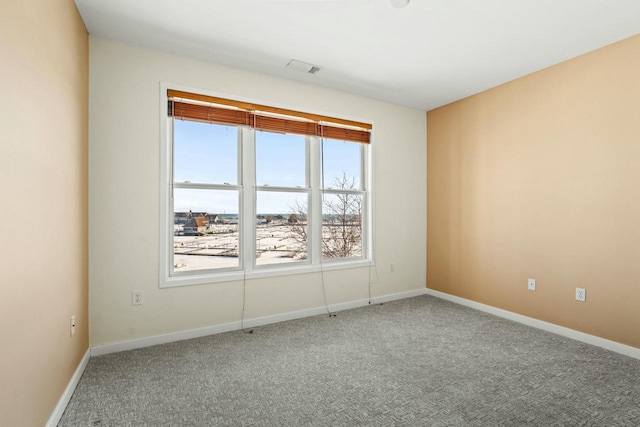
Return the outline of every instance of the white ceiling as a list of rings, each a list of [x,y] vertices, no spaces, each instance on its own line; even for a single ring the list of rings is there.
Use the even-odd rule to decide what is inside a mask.
[[[90,34],[130,44],[162,50],[221,64],[304,82],[425,110],[432,109],[625,38],[640,33],[640,0],[414,0],[404,9],[393,9],[386,0],[75,0]],[[284,68],[292,58],[320,66],[321,70],[314,75]]]

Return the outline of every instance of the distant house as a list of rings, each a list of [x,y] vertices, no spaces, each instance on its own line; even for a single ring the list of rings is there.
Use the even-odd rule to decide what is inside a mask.
[[[209,224],[209,218],[202,216],[192,217],[188,222],[184,224],[183,230],[185,235],[196,235],[201,234],[205,232]]]
[[[175,212],[174,215],[174,224],[184,224],[188,222],[191,218],[191,213],[189,212]]]
[[[194,218],[201,217],[206,217],[211,219],[211,215],[205,212],[195,212],[190,211],[186,212],[174,212],[174,224],[185,224]]]

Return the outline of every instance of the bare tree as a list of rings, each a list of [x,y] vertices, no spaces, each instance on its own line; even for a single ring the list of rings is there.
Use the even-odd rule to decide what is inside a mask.
[[[306,204],[296,200],[295,206],[291,207],[291,213],[290,218],[295,217],[297,221],[289,221],[291,234],[288,236],[303,246],[305,254],[307,251],[308,240],[307,217],[307,208]]]
[[[322,244],[323,258],[344,258],[362,255],[362,195],[346,192],[345,193],[323,194],[323,211]],[[349,178],[343,172],[343,176],[334,178],[333,188],[337,190],[356,190],[355,177]]]
[[[356,189],[356,183],[355,178],[348,178],[344,172],[342,177],[335,177],[332,188],[339,191],[345,190],[344,194],[340,192],[328,194],[323,194],[322,235],[322,252],[324,258],[345,258],[362,255],[362,196],[347,191]],[[307,206],[297,203],[291,210],[299,222],[291,224],[291,233],[290,237],[306,246],[308,237],[307,220]]]

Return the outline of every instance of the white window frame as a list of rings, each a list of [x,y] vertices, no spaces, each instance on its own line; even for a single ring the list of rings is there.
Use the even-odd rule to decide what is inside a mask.
[[[172,119],[168,117],[168,103],[167,90],[171,89],[265,105],[263,101],[238,97],[162,82],[160,86],[160,186],[159,287],[162,288],[307,273],[322,271],[365,267],[374,265],[373,182],[373,129],[371,136],[371,144],[361,144],[361,190],[326,190],[321,187],[321,142],[319,137],[311,136],[306,138],[307,181],[305,188],[295,189],[284,187],[256,186],[255,167],[255,129],[240,126],[239,146],[238,185],[206,185],[206,188],[235,189],[239,190],[239,266],[231,268],[173,273],[173,210],[171,196],[174,188],[180,188],[184,186],[173,182],[172,160],[173,154]],[[308,193],[308,225],[307,260],[282,264],[256,265],[256,198],[258,190]],[[354,193],[363,195],[362,226],[363,230],[362,257],[322,260],[322,194]],[[296,110],[301,108],[269,103],[275,107]]]

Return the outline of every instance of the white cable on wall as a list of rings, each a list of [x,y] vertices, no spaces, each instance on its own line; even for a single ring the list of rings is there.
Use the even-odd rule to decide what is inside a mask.
[[[334,317],[337,315],[330,311],[327,299],[325,282],[324,279],[323,258],[322,241],[322,232],[320,238],[320,268],[323,297],[325,308],[329,317]],[[321,181],[320,183],[322,199],[321,198],[320,216],[320,220],[322,224],[322,207],[324,203],[325,192],[324,183],[324,139],[322,135],[320,135],[321,152],[320,165],[321,177]]]

